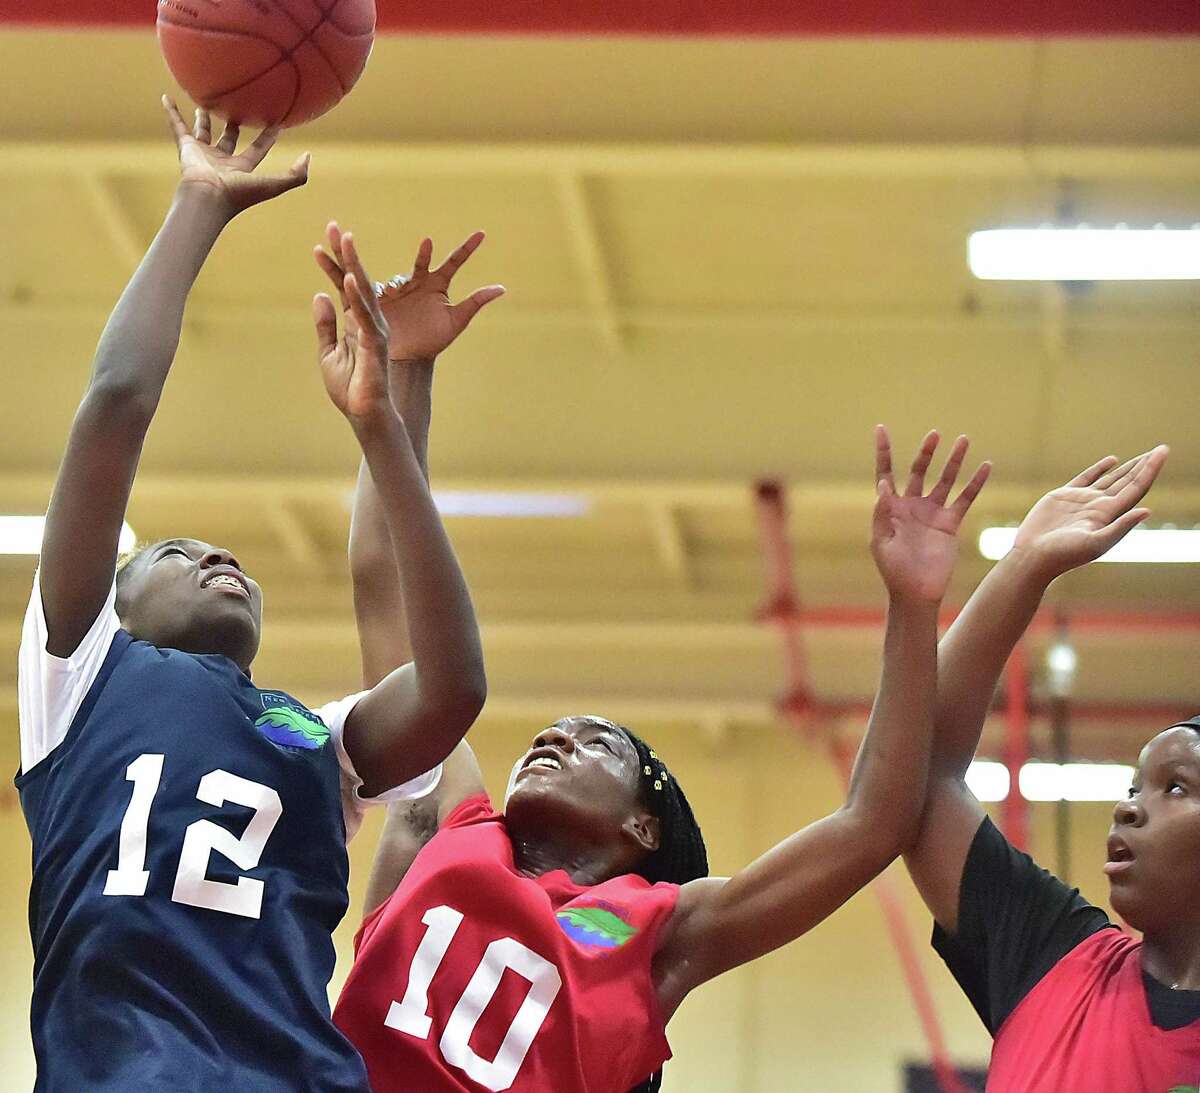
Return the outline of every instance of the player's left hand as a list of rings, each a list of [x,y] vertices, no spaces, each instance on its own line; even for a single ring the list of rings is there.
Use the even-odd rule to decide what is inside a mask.
[[[1041,498],[1024,518],[1017,532],[1014,549],[1023,552],[1034,561],[1036,568],[1048,581],[1101,557],[1150,514],[1148,509],[1139,505],[1154,483],[1169,454],[1166,445],[1159,446],[1118,466],[1116,457],[1106,457]]]
[[[396,276],[386,283],[378,282],[372,286],[382,312],[390,327],[388,358],[394,363],[431,362],[458,337],[482,307],[504,294],[504,286],[491,285],[476,290],[457,304],[450,304],[449,290],[452,279],[483,241],[484,232],[475,232],[465,241],[436,269],[430,271],[433,243],[428,237],[421,241],[410,276]],[[313,249],[317,263],[340,292],[346,263],[344,252],[344,237],[338,224],[331,221],[326,232],[328,251],[319,246]],[[349,302],[343,293],[342,306],[349,312]]]
[[[951,505],[946,504],[965,457],[969,442],[964,435],[956,440],[939,480],[928,494],[924,494],[924,480],[940,438],[935,430],[927,434],[913,463],[904,495],[897,494],[893,475],[890,440],[886,429],[881,425],[876,428],[876,478],[878,498],[873,517],[871,549],[878,569],[893,599],[931,603],[939,603],[945,593],[957,555],[957,533],[966,514],[990,474],[990,463],[984,462]]]
[[[388,393],[387,368],[388,325],[357,253],[352,234],[342,236],[342,253],[346,271],[341,279],[340,289],[352,320],[346,322],[342,338],[338,338],[336,308],[330,296],[322,292],[314,297],[313,310],[318,342],[319,361],[327,393],[339,410],[355,425],[368,423],[380,414],[392,414]]]

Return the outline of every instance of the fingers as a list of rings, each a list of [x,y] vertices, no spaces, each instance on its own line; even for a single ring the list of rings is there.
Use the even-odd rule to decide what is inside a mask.
[[[172,99],[164,94],[161,98],[161,103],[166,114],[167,120],[177,145],[183,140],[190,136],[189,130],[184,122],[176,105]]]
[[[193,135],[197,141],[206,144],[211,144],[211,118],[208,110],[198,107],[195,112]]]
[[[377,339],[383,336],[376,318],[373,293],[368,301],[369,283],[358,279],[354,273],[346,273],[343,283],[343,291],[351,312],[358,324],[359,330],[364,336],[373,333]]]
[[[929,498],[939,504],[944,504],[947,499],[959,473],[969,446],[969,439],[961,434],[956,440],[939,479],[930,493]]]
[[[935,430],[930,430],[924,439],[910,470],[910,477],[905,492],[905,496],[922,496],[924,489],[924,479],[939,441],[939,433]]]
[[[949,509],[960,523],[983,488],[991,473],[992,465],[989,461],[985,461],[980,466]]]
[[[309,153],[304,153],[289,170],[285,175],[262,178],[259,183],[263,192],[263,199],[270,199],[306,184],[308,177]]]
[[[1099,549],[1097,557],[1101,556],[1109,551],[1115,546],[1131,531],[1144,521],[1150,514],[1150,510],[1146,508],[1136,508],[1122,515],[1105,528],[1095,533],[1093,539]]]
[[[1129,508],[1139,503],[1155,482],[1169,454],[1169,448],[1163,444],[1144,455],[1123,483],[1115,483],[1108,491],[1123,509]]]
[[[278,127],[267,127],[255,139],[243,152],[241,158],[247,169],[251,171],[257,167],[267,155],[278,139],[279,131]],[[221,141],[224,142],[229,132],[228,125]],[[236,142],[237,131],[235,126],[234,137]]]
[[[343,285],[344,271],[320,245],[314,247],[314,257],[318,265],[335,287],[341,297],[343,307],[347,306],[343,294]]]
[[[367,274],[359,256],[354,238],[351,232],[347,232],[341,235],[341,253],[343,268],[348,274],[352,274],[365,293],[371,292],[369,305],[373,313],[377,306],[372,288],[373,283]]]
[[[431,238],[427,237],[420,242],[414,263],[412,277],[415,278],[420,275],[428,272],[432,256],[433,243]]]
[[[228,155],[233,155],[236,149],[240,133],[240,127],[235,121],[229,120],[217,144],[217,149]]]
[[[1083,487],[1090,486],[1096,483],[1101,476],[1114,467],[1117,463],[1117,457],[1110,455],[1104,457],[1092,466],[1081,472],[1068,482],[1067,486]]]
[[[886,427],[878,423],[875,428],[875,475],[878,489],[880,483],[886,481],[891,493],[895,492],[890,438]]]
[[[317,338],[319,355],[323,358],[337,347],[337,330],[336,311],[332,299],[326,293],[320,293],[314,296],[312,309]]]
[[[1097,478],[1093,485],[1094,489],[1109,491],[1112,486],[1119,481],[1125,480],[1141,461],[1146,453],[1140,454],[1111,469]]]
[[[478,231],[473,234],[457,248],[450,255],[434,273],[434,275],[443,278],[447,285],[453,277],[479,246],[485,238],[485,232]]]
[[[340,266],[344,266],[345,262],[342,253],[342,236],[340,225],[335,221],[331,221],[327,224],[326,231],[326,237],[329,248],[334,258]]]
[[[484,306],[503,295],[506,291],[503,285],[493,285],[478,289],[458,304],[453,306],[452,310],[462,327],[465,327]]]

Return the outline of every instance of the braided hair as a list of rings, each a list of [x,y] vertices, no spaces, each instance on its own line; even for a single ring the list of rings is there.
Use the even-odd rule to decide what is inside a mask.
[[[640,862],[633,872],[650,883],[667,882],[681,885],[709,874],[707,852],[702,833],[683,790],[653,749],[628,728],[597,717],[586,718],[616,730],[628,739],[636,751],[639,762],[638,800],[659,820],[660,845]],[[663,1083],[660,1069],[629,1093],[657,1093]]]

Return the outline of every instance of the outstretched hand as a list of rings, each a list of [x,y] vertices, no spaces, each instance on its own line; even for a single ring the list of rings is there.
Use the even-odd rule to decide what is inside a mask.
[[[342,338],[338,338],[337,311],[330,296],[324,293],[317,294],[312,303],[317,335],[319,360],[326,389],[331,400],[353,425],[363,424],[382,411],[391,414],[387,376],[388,325],[357,253],[352,235],[346,232],[342,240],[342,251],[347,270],[342,277],[340,289],[352,320],[346,322]]]
[[[1137,506],[1153,485],[1169,454],[1166,445],[1161,445],[1118,466],[1116,457],[1109,455],[1040,499],[1025,517],[1018,530],[1013,548],[1027,552],[1047,578],[1052,579],[1102,556],[1149,515],[1149,509]]]
[[[957,533],[966,514],[988,477],[992,465],[983,462],[953,503],[946,504],[968,449],[968,438],[960,436],[955,442],[939,480],[928,494],[924,494],[924,480],[940,438],[935,430],[926,436],[913,463],[904,495],[897,495],[893,474],[890,438],[882,425],[876,427],[876,479],[878,498],[873,517],[871,548],[875,562],[892,598],[937,603],[944,596],[957,555]]]
[[[161,100],[179,152],[181,171],[180,186],[205,189],[221,202],[230,218],[245,209],[306,184],[310,157],[306,152],[283,175],[261,175],[253,173],[277,141],[279,131],[276,127],[264,129],[253,142],[237,153],[240,130],[236,123],[228,122],[216,144],[212,140],[211,119],[208,110],[196,109],[194,126],[190,131],[174,102],[165,94]]]
[[[390,328],[388,358],[394,362],[432,361],[458,337],[482,307],[505,293],[502,285],[491,285],[476,290],[457,304],[450,304],[449,291],[452,278],[484,240],[484,232],[475,232],[465,241],[436,269],[430,270],[433,244],[429,237],[421,241],[410,276],[395,276],[388,282],[371,286]],[[337,222],[327,225],[328,251],[319,246],[313,249],[317,263],[341,293],[347,263],[344,252],[344,237]],[[343,292],[342,302],[349,323],[353,318],[350,302]]]

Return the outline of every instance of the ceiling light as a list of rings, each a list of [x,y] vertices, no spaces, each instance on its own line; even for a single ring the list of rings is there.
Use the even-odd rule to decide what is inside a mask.
[[[1029,801],[1092,801],[1113,802],[1126,796],[1134,775],[1134,769],[1126,765],[1077,763],[1058,764],[1039,762],[1031,762],[1024,765],[1020,773],[1019,786],[1022,796]]]
[[[1189,229],[1132,229],[1121,226],[1109,229],[1095,229],[1083,225],[1071,228],[996,229],[971,233],[968,242],[968,260],[971,271],[979,279],[1063,281],[1200,279],[1200,225]]]
[[[23,515],[0,515],[0,554],[15,555],[36,555],[40,553],[45,521],[45,516]],[[132,549],[138,540],[133,530],[127,523],[123,523],[119,539],[118,551],[122,553]]]
[[[1162,528],[1158,529],[1136,529],[1098,560],[1104,562],[1151,563],[1200,563],[1200,530],[1194,529]],[[988,527],[980,533],[978,544],[981,555],[989,560],[997,560],[1007,554],[1015,540],[1017,529],[1009,527]]]
[[[1039,762],[1025,763],[1020,773],[1019,785],[1022,796],[1029,801],[1113,802],[1126,796],[1134,774],[1133,768],[1125,765],[1080,763],[1059,764]],[[1012,785],[1006,765],[994,761],[978,760],[971,763],[966,775],[967,786],[979,801],[989,803],[1003,801],[1008,795]]]
[[[1046,682],[1051,697],[1062,699],[1069,697],[1072,691],[1078,664],[1078,656],[1073,646],[1067,641],[1060,638],[1049,647],[1046,656]]]
[[[463,517],[525,518],[560,518],[581,517],[588,513],[590,506],[588,498],[581,495],[533,492],[434,490],[434,500],[442,516]]]
[[[1006,766],[1000,762],[977,760],[970,764],[965,779],[968,787],[977,800],[984,802],[998,802],[1007,798],[1010,788],[1010,775]]]

